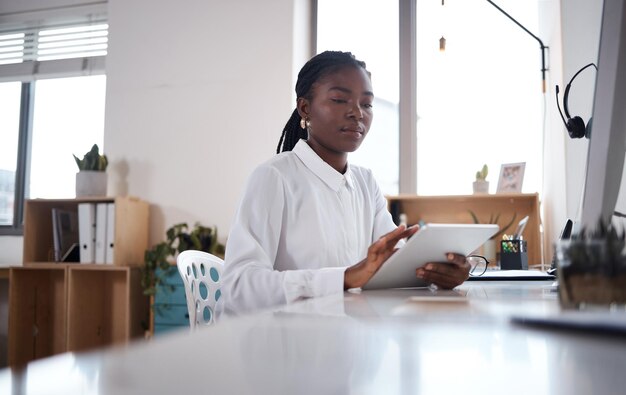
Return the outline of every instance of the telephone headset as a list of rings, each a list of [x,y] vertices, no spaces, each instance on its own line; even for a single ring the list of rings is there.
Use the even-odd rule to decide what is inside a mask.
[[[580,138],[584,137],[589,138],[591,133],[592,122],[592,118],[590,118],[586,126],[581,116],[575,116],[572,118],[569,113],[568,106],[568,97],[572,82],[582,71],[591,66],[597,69],[597,66],[593,63],[591,63],[586,65],[574,74],[574,75],[566,86],[563,98],[563,108],[567,121],[564,116],[559,104],[559,100],[558,96],[559,92],[559,86],[556,84],[556,100],[558,109],[562,119],[571,138]]]

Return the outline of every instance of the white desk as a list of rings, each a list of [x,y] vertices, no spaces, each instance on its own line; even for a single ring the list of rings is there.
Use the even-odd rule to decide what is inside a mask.
[[[478,394],[598,394],[623,393],[626,387],[626,337],[533,328],[510,323],[509,316],[526,312],[543,314],[559,311],[557,294],[551,290],[550,282],[485,282],[467,283],[455,291],[404,290],[374,291],[310,300],[270,312],[222,320],[217,326],[191,334],[186,330],[149,341],[136,342],[126,347],[83,354],[65,354],[31,363],[23,370],[0,370],[0,394],[184,394],[210,393],[221,394],[390,394],[400,393]]]

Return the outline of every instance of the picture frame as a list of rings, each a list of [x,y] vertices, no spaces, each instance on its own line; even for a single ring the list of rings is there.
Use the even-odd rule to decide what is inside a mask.
[[[521,162],[515,163],[502,164],[501,167],[496,193],[521,193],[522,190],[523,180],[525,169],[525,162]]]

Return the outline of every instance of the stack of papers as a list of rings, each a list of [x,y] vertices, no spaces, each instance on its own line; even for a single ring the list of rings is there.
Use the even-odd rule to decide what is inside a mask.
[[[514,280],[523,281],[542,280],[547,281],[554,280],[556,277],[545,272],[534,270],[487,270],[482,276],[474,277],[470,277],[468,281],[512,281]]]

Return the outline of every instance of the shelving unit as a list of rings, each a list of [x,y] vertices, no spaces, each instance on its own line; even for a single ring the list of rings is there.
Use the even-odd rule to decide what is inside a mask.
[[[473,223],[470,209],[485,224],[490,218],[499,215],[498,224],[501,228],[507,224],[515,213],[515,220],[506,233],[511,234],[515,231],[518,222],[528,214],[529,219],[523,235],[528,244],[528,259],[529,265],[538,265],[544,263],[541,234],[540,205],[538,193],[532,194],[495,194],[444,196],[425,196],[409,195],[387,196],[390,212],[397,214],[404,213],[409,224],[414,224],[422,221],[436,223]],[[497,248],[499,253],[499,242]]]
[[[143,255],[148,246],[149,207],[148,203],[132,197],[103,198],[88,199],[38,199],[25,201],[24,244],[24,266],[10,267],[9,296],[9,346],[8,361],[11,366],[22,365],[32,360],[68,351],[79,351],[107,345],[124,343],[135,337],[142,336],[149,323],[149,300],[143,293],[140,282],[140,267],[143,263]],[[77,211],[78,204],[83,202],[104,203],[115,203],[116,210],[114,238],[115,252],[113,264],[54,263],[50,261],[53,243],[51,214],[53,207]]]

